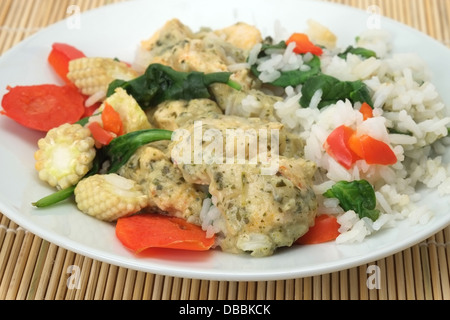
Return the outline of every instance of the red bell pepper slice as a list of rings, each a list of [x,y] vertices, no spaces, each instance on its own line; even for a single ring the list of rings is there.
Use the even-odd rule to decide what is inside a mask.
[[[353,129],[344,125],[341,125],[330,133],[324,145],[326,152],[345,168],[349,170],[355,162],[361,159],[365,160],[367,164],[391,165],[397,163],[397,157],[389,145],[366,134],[362,135],[358,135]]]
[[[99,122],[94,121],[88,124],[87,123],[87,128],[90,130],[93,137],[96,142],[100,144],[100,146],[104,146],[109,144],[114,137],[111,133],[103,128]]]
[[[46,84],[42,85],[23,86],[9,87],[7,88],[9,92],[4,95],[2,101],[2,106],[4,110],[1,113],[16,121],[18,123],[29,128],[46,132],[51,129],[65,123],[73,123],[79,120],[85,112],[84,99],[77,89],[70,86],[59,86],[51,84]]]
[[[71,81],[67,78],[67,74],[69,71],[69,62],[72,60],[84,57],[86,56],[83,52],[72,46],[64,43],[55,43],[52,45],[52,49],[48,57],[48,61],[56,73],[63,79],[66,84],[71,84]]]
[[[116,225],[116,235],[123,245],[134,252],[139,253],[148,248],[163,248],[202,251],[208,250],[215,244],[215,237],[206,238],[206,233],[202,228],[196,225],[189,223],[185,220],[180,218],[153,213],[142,213],[131,216],[118,219]]]
[[[327,153],[346,169],[350,169],[353,164],[358,160],[362,158],[351,150],[348,144],[350,137],[356,132],[351,128],[345,125],[341,125],[332,131],[327,138],[324,147]]]
[[[286,42],[287,45],[292,42],[296,42],[296,46],[293,51],[298,54],[304,54],[309,52],[313,54],[318,56],[322,55],[323,51],[320,47],[315,45],[312,43],[307,35],[303,33],[293,33],[288,39]]]
[[[109,104],[105,102],[104,107],[104,108],[101,115],[103,126],[104,129],[111,132],[115,133],[117,137],[118,136],[123,134],[123,123],[121,119],[120,114]]]
[[[360,110],[358,110],[362,113],[363,117],[363,120],[366,120],[373,117],[373,109],[368,103],[364,102],[361,106]]]
[[[390,146],[382,141],[375,139],[368,135],[359,135],[354,134],[349,138],[348,144],[351,150],[363,159],[369,164],[391,165],[397,163],[397,158]]]
[[[327,242],[334,240],[340,235],[339,229],[341,225],[337,222],[337,218],[334,216],[326,214],[321,214],[316,217],[314,225],[302,236],[294,243],[299,244],[315,244]]]

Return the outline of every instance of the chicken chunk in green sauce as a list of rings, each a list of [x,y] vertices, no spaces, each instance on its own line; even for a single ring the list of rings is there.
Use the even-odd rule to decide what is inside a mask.
[[[193,143],[197,128],[193,123],[183,128],[192,135],[171,142],[170,146],[172,158],[188,183],[207,186],[215,207],[220,211],[219,223],[215,218],[215,223],[221,226],[217,232],[219,245],[223,251],[238,253],[248,252],[254,256],[269,256],[279,247],[291,246],[295,240],[305,233],[313,223],[316,213],[317,201],[311,185],[315,170],[315,164],[298,157],[284,156],[283,152],[291,153],[294,148],[295,139],[289,139],[283,130],[282,124],[277,122],[269,122],[256,118],[247,119],[233,116],[220,116],[216,118],[203,119],[202,126],[203,133],[213,129],[224,134],[215,137],[224,139],[222,152],[218,152],[214,158],[204,158],[200,163],[188,162],[175,156],[179,151],[192,152],[190,160],[194,159],[196,152]],[[276,162],[252,161],[250,140],[246,142],[243,163],[237,156],[237,143],[231,146],[235,152],[233,159],[225,158],[227,148],[226,133],[232,128],[244,130],[256,130],[257,135],[275,130],[278,134],[278,148],[280,152],[276,158]],[[268,159],[274,160],[272,141],[267,139]],[[276,163],[275,171],[268,173],[266,165],[271,166]],[[212,141],[202,141],[203,148],[208,148]],[[209,226],[202,221],[202,226],[207,230]],[[222,155],[224,159],[218,159],[217,155]],[[263,138],[257,136],[257,140]]]

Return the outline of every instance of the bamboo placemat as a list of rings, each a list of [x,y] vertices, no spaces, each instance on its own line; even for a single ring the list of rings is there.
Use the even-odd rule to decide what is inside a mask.
[[[88,258],[57,246],[34,235],[12,221],[0,212],[0,300],[44,299],[49,300],[101,299],[172,300],[371,300],[450,300],[449,272],[450,268],[450,226],[411,248],[372,263],[334,273],[288,280],[247,282],[227,281],[212,281],[180,278],[130,270]],[[67,17],[69,5],[77,5],[81,12],[105,5],[120,2],[122,0],[0,0],[0,55],[27,37],[51,24]],[[450,0],[333,0],[332,2],[340,3],[366,10],[374,10],[378,13],[411,26],[450,46]],[[81,271],[79,288],[69,289],[67,283],[70,274],[68,268],[72,265],[79,266]],[[368,267],[373,265],[379,267],[379,288],[368,289]]]

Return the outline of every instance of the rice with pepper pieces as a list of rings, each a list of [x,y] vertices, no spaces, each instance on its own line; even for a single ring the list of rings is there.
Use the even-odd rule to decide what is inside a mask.
[[[366,59],[350,52],[344,59],[337,55],[343,48],[324,48],[321,59],[321,72],[343,81],[362,80],[370,90],[373,103],[373,117],[364,121],[360,109],[361,103],[352,104],[349,100],[341,101],[321,109],[317,108],[323,94],[319,89],[312,96],[309,107],[303,108],[299,105],[302,87],[286,87],[282,94],[284,99],[274,105],[276,115],[285,126],[305,140],[305,158],[314,161],[318,166],[314,189],[319,199],[319,214],[325,213],[336,215],[341,226],[337,243],[362,242],[364,238],[381,229],[394,226],[396,221],[408,219],[414,224],[426,224],[433,216],[433,212],[425,206],[417,204],[421,197],[417,191],[421,186],[436,189],[440,195],[450,195],[450,166],[443,162],[443,155],[450,142],[447,129],[450,119],[446,114],[446,108],[431,80],[431,75],[424,62],[416,54],[391,52],[392,45],[388,33],[382,30],[366,30],[357,39],[356,46],[374,51],[377,56]],[[390,166],[378,165],[369,165],[363,160],[359,160],[348,171],[328,155],[323,146],[328,135],[340,125],[347,125],[386,143],[391,146],[398,160],[396,164]],[[368,180],[374,187],[376,199],[376,209],[380,210],[380,217],[375,221],[365,217],[361,218],[352,210],[344,212],[336,198],[326,198],[322,195],[338,181],[351,181],[361,179]],[[282,71],[297,69],[308,70],[307,62],[313,56],[306,54],[302,57],[293,53],[289,44],[285,50],[274,51],[269,58],[259,64],[260,80],[267,83],[276,79]],[[257,61],[262,45],[257,45],[250,51],[249,66]],[[249,97],[242,102],[242,108],[250,112],[258,105]],[[287,37],[278,30],[280,41]]]

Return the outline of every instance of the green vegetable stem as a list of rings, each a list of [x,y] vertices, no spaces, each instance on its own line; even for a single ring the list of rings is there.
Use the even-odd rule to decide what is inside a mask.
[[[50,195],[40,199],[37,201],[32,203],[33,206],[41,208],[42,207],[47,207],[62,201],[68,198],[73,195],[76,186],[74,185],[55,192]]]
[[[130,158],[134,154],[138,148],[151,142],[165,140],[171,140],[172,135],[172,131],[160,129],[146,129],[132,132],[116,137],[108,145],[103,148],[104,155],[109,163],[108,173],[116,173]]]

